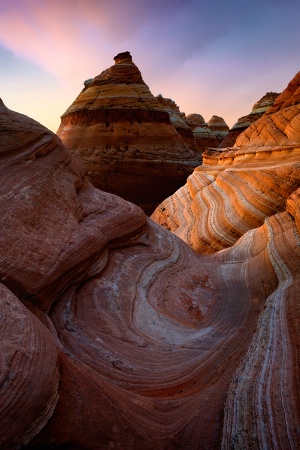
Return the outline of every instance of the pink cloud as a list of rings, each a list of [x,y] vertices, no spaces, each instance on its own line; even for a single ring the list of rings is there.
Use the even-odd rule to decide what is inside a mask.
[[[208,120],[212,114],[222,115],[230,126],[239,117],[248,113],[254,102],[269,90],[282,90],[299,69],[299,60],[297,50],[300,44],[297,23],[298,17],[296,11],[288,11],[283,2],[271,0],[257,1],[260,6],[258,15],[253,5],[256,0],[214,0],[214,2],[194,0],[0,0],[0,44],[12,51],[18,56],[34,62],[61,82],[64,92],[59,94],[62,98],[67,93],[72,102],[79,93],[85,79],[92,77],[113,64],[113,56],[122,51],[130,51],[144,78],[154,95],[160,94],[173,98],[185,113],[199,112]],[[58,110],[57,117],[62,114],[64,110]]]
[[[121,51],[130,50],[126,46],[129,40],[133,41],[137,31],[145,26],[150,16],[154,16],[158,27],[163,19],[163,15],[156,14],[158,7],[161,12],[172,2],[173,6],[169,13],[169,17],[179,3],[175,0],[171,2],[167,0],[162,3],[158,0],[147,2],[136,0],[127,1],[119,0],[108,1],[82,0],[13,0],[2,5],[0,42],[16,54],[34,62],[64,81],[71,81],[84,73],[85,77],[95,75],[101,70],[112,64],[115,50]]]
[[[85,2],[72,1],[72,8],[68,8],[69,2],[46,1],[42,2],[26,1],[20,2],[21,8],[6,8],[2,14],[1,29],[1,43],[18,55],[35,62],[51,73],[63,80],[72,79],[75,72],[79,72],[85,67],[90,67],[94,71],[93,65],[99,64],[95,59],[95,42],[93,42],[93,30],[97,29],[95,41],[103,39],[101,35],[106,18],[105,11],[91,10],[84,6]],[[90,21],[88,29],[85,20]],[[100,60],[102,55],[98,55]]]

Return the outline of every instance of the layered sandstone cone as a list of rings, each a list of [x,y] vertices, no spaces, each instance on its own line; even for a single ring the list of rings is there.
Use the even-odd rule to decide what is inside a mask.
[[[193,133],[195,143],[198,151],[201,155],[206,148],[211,147],[218,147],[219,140],[213,131],[209,127],[202,116],[202,115],[194,113],[189,115],[185,118],[185,123],[189,126]]]
[[[296,449],[300,447],[299,426],[299,361],[300,335],[299,331],[300,201],[299,188],[288,198],[287,209],[269,216],[260,227],[249,230],[231,247],[213,255],[199,255],[181,240],[146,217],[140,208],[116,196],[95,189],[84,175],[82,166],[51,132],[27,117],[9,110],[0,104],[0,164],[1,186],[0,209],[1,249],[0,272],[0,450],[35,449],[104,450],[113,448],[131,450],[242,449]],[[299,166],[299,111],[296,90],[293,97],[281,98],[281,104],[290,104],[283,113],[281,107],[265,122],[266,134],[261,127],[252,143],[249,135],[243,137],[250,146],[251,165],[244,149],[238,156],[246,159],[246,170],[234,170],[227,184],[244,176],[263,161],[268,177],[260,189],[264,191],[272,179],[272,190],[284,197],[291,184],[297,185]],[[227,234],[227,221],[232,215],[232,207],[218,208],[228,193],[222,194],[222,185],[207,193],[206,200],[211,200],[210,226]],[[275,194],[257,191],[255,201],[251,202],[251,191],[246,182],[236,186],[236,213],[252,216],[256,206],[275,198]],[[286,139],[285,147],[266,146],[265,152],[252,144],[256,140],[266,140],[272,129],[279,143]],[[217,156],[216,166],[207,176],[207,180],[222,174]],[[284,139],[277,126],[283,129],[285,117],[289,120]],[[208,219],[204,211],[199,221]]]
[[[254,122],[260,118],[261,118],[264,113],[270,109],[274,102],[280,94],[272,92],[268,92],[258,101],[254,105],[250,113],[249,114],[238,119],[238,120],[229,131],[229,132],[221,142],[218,147],[221,148],[232,147],[235,143],[238,136]]]
[[[116,56],[114,65],[94,78],[85,82],[85,88],[63,115],[57,134],[76,157],[84,164],[85,172],[96,187],[118,195],[141,206],[147,213],[153,211],[157,204],[185,183],[187,177],[199,163],[199,158],[185,143],[172,124],[168,113],[162,104],[152,94],[142,78],[140,71],[133,62],[129,51]]]
[[[228,126],[223,118],[215,115],[214,114],[208,122],[208,126],[209,128],[213,133],[219,143],[227,136],[229,131],[229,127]]]

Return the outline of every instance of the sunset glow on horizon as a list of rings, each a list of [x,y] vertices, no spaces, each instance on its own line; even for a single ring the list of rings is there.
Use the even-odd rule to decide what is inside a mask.
[[[281,92],[300,69],[299,51],[300,37],[299,25],[300,5],[296,0],[214,0],[209,2],[200,0],[66,0],[0,0],[0,31],[1,89],[0,96],[8,108],[30,116],[55,132],[60,124],[60,117],[81,91],[84,80],[94,77],[112,65],[114,56],[122,51],[130,51],[134,62],[139,68],[146,83],[154,95],[160,94],[173,99],[185,114],[199,113],[208,121],[213,114],[222,116],[230,127],[238,118],[249,113],[254,103],[268,91]]]

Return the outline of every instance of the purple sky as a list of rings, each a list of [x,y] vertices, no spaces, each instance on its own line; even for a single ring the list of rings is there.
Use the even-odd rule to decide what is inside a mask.
[[[0,0],[0,96],[9,108],[28,115],[54,131],[58,128],[61,116],[83,88],[83,81],[97,75],[114,63],[113,58],[119,52],[130,51],[152,93],[172,98],[186,114],[198,112],[208,121],[213,114],[222,116],[230,127],[240,117],[250,112],[254,103],[268,91],[281,92],[300,69],[300,0]]]

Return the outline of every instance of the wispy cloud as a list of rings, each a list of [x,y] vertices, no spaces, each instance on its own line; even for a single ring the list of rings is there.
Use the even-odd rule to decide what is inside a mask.
[[[129,50],[141,70],[145,81],[150,87],[154,94],[161,93],[174,99],[185,112],[200,112],[208,120],[211,114],[223,115],[231,125],[239,116],[247,113],[254,102],[268,90],[282,90],[299,68],[298,50],[300,45],[299,19],[300,7],[298,0],[203,0],[8,0],[0,0],[0,45],[13,53],[23,61],[27,60],[33,64],[23,71],[36,70],[40,77],[53,82],[58,79],[61,84],[61,94],[57,91],[59,97],[66,98],[66,92],[73,92],[72,101],[79,92],[85,79],[94,76],[113,64],[113,57],[119,52]],[[2,67],[5,59],[0,53]],[[64,110],[57,110],[58,117]]]

